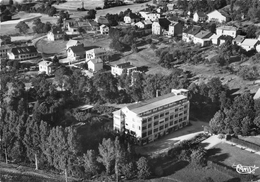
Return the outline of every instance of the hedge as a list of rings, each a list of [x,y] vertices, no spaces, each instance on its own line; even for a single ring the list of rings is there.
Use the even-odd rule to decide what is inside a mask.
[[[256,144],[243,140],[239,139],[240,138],[230,137],[229,139],[227,138],[229,140],[234,143],[242,146],[245,147],[249,148],[256,151],[260,151],[260,146]]]
[[[215,169],[216,170],[226,174],[234,178],[238,178],[242,181],[244,182],[253,180],[255,177],[254,175],[250,174],[246,174],[240,175],[242,174],[237,173],[235,169],[229,166],[226,166],[225,164],[214,161],[208,160],[207,163],[207,165]]]

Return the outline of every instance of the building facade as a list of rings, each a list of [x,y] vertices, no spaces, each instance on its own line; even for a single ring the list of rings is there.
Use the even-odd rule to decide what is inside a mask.
[[[130,64],[132,63],[128,62],[126,63],[124,63],[111,66],[111,74],[115,76],[118,76],[122,75],[122,74],[125,69],[128,76],[131,72],[136,71],[137,68],[134,66]]]
[[[162,33],[162,28],[160,24],[159,25],[159,21],[155,21],[154,23],[153,21],[152,28],[152,34],[159,35],[163,34]]]
[[[168,35],[172,36],[176,36],[182,34],[183,30],[183,25],[181,23],[177,22],[171,22],[171,24],[169,26]]]
[[[189,124],[189,111],[190,105],[187,96],[188,91],[183,89],[181,90],[173,90],[172,93],[161,96],[145,101],[130,105],[123,108],[114,112],[113,113],[113,127],[115,131],[119,132],[123,132],[127,134],[133,138],[139,145],[144,145],[157,139],[171,132],[179,129]]]
[[[37,58],[38,57],[38,53],[37,49],[33,46],[25,46],[23,47],[15,47],[10,49],[7,53],[8,58],[11,60],[20,60],[18,61],[33,59],[33,58]]]
[[[237,28],[232,26],[219,26],[221,27],[217,27],[216,30],[216,34],[222,36],[220,35],[230,36],[234,38],[237,36]]]

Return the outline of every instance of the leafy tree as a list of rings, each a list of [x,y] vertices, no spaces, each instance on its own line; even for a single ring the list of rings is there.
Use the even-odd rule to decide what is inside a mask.
[[[113,39],[112,40],[109,46],[110,48],[120,52],[124,50],[125,47],[124,46],[119,40]]]
[[[137,166],[137,175],[138,179],[146,179],[151,175],[149,166],[148,165],[148,160],[144,157],[142,157],[136,162]]]
[[[124,163],[122,166],[121,170],[122,174],[127,178],[125,179],[132,179],[136,174],[136,172],[135,167],[133,162],[128,162],[130,163]]]
[[[100,155],[97,159],[97,161],[101,163],[105,166],[107,175],[108,174],[110,174],[111,168],[112,165],[115,158],[115,151],[114,142],[109,139],[103,139],[102,143],[98,145],[100,146],[98,147],[99,151],[99,155]]]
[[[83,156],[83,163],[85,170],[86,173],[91,175],[95,175],[97,173],[98,169],[98,165],[96,159],[95,151],[93,150],[88,150],[87,153],[86,152]]]
[[[23,21],[20,22],[14,27],[18,29],[20,33],[22,33],[26,34],[28,32],[29,28],[29,26]]]
[[[191,156],[191,163],[195,165],[196,166],[203,166],[205,165],[205,161],[206,151],[203,147],[199,147],[199,148],[192,151]]]

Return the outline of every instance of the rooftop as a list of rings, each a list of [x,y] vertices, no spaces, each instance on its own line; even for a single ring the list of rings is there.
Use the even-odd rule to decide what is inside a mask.
[[[137,114],[139,114],[146,111],[165,105],[182,100],[187,98],[186,96],[182,95],[175,95],[174,93],[170,93],[168,94],[151,99],[127,106],[128,109]]]
[[[254,100],[259,99],[260,99],[260,87],[255,94],[253,98]]]
[[[127,68],[131,68],[136,67],[130,64],[132,63],[128,62],[125,62],[127,63],[123,63],[115,65],[116,66],[123,69]]]
[[[78,46],[73,46],[68,49],[70,49],[77,55],[81,55],[85,54],[85,47],[84,49],[83,45],[76,45]]]
[[[234,39],[235,42],[240,43],[245,39],[245,36],[240,35],[236,35],[238,36]]]
[[[185,33],[189,34],[194,35],[198,34],[201,30],[202,28],[199,26],[193,25],[195,26],[188,27],[185,31],[184,29],[184,33]]]
[[[36,48],[33,46],[27,46],[23,47],[20,47],[12,48],[11,51],[14,55],[24,54],[37,53],[38,53]]]
[[[94,59],[89,60],[95,64],[102,63],[103,63],[102,59],[101,58],[98,58]]]
[[[253,46],[259,41],[256,39],[245,39],[242,43],[242,45],[249,46]]]
[[[53,63],[50,61],[42,60],[44,61],[39,62],[38,64],[42,66],[49,66]]]
[[[63,32],[63,30],[59,27],[53,27],[51,31],[49,32],[52,32],[54,34],[62,34]]]
[[[213,34],[209,31],[205,31],[203,30],[201,31],[197,34],[194,36],[197,38],[206,39],[211,37],[212,35]]]
[[[232,26],[219,26],[221,27],[217,27],[217,29],[220,29],[228,31],[237,31],[237,28]]]

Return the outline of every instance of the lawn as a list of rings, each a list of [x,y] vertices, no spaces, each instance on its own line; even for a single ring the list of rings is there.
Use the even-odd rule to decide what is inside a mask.
[[[58,54],[63,52],[63,53],[67,52],[65,51],[66,49],[66,45],[67,41],[61,40],[53,41],[49,41],[45,38],[40,40],[36,43],[36,46],[39,52],[42,52],[48,54]]]
[[[235,146],[232,146],[228,144],[224,143],[221,143],[217,145],[210,151],[214,153],[214,155],[210,156],[210,159],[214,160],[218,162],[224,163],[226,165],[230,167],[234,164],[236,164],[234,165],[240,164],[244,166],[254,166],[260,167],[260,155],[255,154],[248,151],[243,150]],[[260,169],[256,169],[255,174],[256,175],[259,177],[260,177]]]
[[[190,182],[192,181],[197,182],[201,181],[204,177],[211,177],[214,181],[215,182],[222,182],[233,178],[220,172],[216,170],[209,167],[205,167],[200,169],[196,169],[189,165],[185,167],[179,170],[178,170],[171,175],[167,177],[177,181],[186,182]]]
[[[239,136],[240,139],[253,143],[255,143],[255,144],[260,146],[260,135],[256,136],[249,136],[245,137]]]

